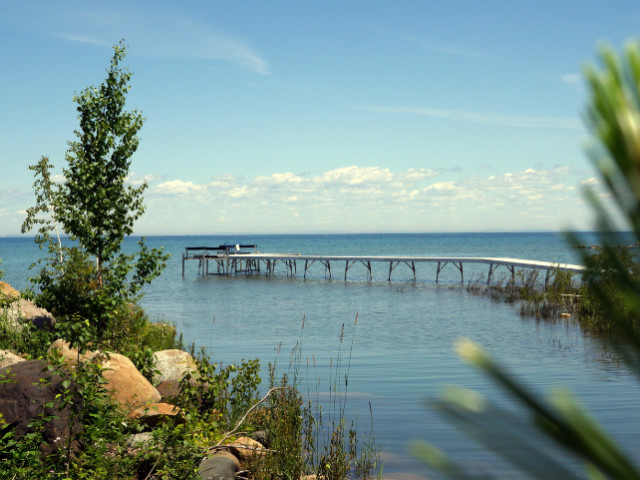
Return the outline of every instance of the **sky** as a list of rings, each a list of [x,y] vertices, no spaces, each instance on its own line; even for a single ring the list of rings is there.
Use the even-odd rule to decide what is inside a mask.
[[[377,1],[210,0],[70,1],[0,0],[0,236],[19,236],[26,209],[34,204],[32,166],[44,155],[51,159],[57,179],[62,178],[66,150],[78,126],[74,94],[104,81],[114,45],[123,38],[128,48],[125,64],[133,74],[126,108],[140,110],[145,118],[137,152],[133,155],[129,182],[135,186],[146,180],[145,213],[136,223],[136,235],[417,232],[550,231],[591,228],[592,217],[583,192],[586,186],[598,187],[598,176],[585,152],[590,140],[583,121],[589,94],[582,77],[584,66],[598,62],[598,46],[607,43],[619,49],[629,40],[640,37],[640,2],[634,1]]]

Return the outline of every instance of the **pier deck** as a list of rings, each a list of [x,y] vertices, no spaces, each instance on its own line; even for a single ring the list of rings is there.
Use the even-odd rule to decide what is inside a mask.
[[[586,267],[579,265],[511,258],[495,257],[380,256],[344,255],[313,255],[278,253],[264,253],[242,252],[239,247],[234,254],[232,249],[219,247],[188,247],[182,257],[182,275],[185,276],[185,261],[190,260],[199,260],[199,273],[203,275],[213,275],[257,274],[274,275],[277,264],[283,265],[287,276],[297,276],[299,263],[303,278],[307,278],[307,273],[313,264],[318,263],[324,266],[325,274],[330,279],[336,270],[336,266],[344,264],[344,280],[347,281],[349,269],[356,264],[362,264],[366,269],[369,280],[373,280],[372,264],[388,264],[388,280],[391,281],[392,273],[397,266],[404,265],[411,269],[414,281],[416,279],[416,264],[425,263],[437,264],[435,281],[438,283],[442,270],[448,265],[453,265],[460,272],[460,280],[464,284],[464,264],[484,264],[489,266],[487,284],[491,283],[491,279],[497,267],[504,267],[510,272],[511,278],[515,279],[516,268],[522,269],[541,270],[546,271],[545,284],[547,284],[551,275],[556,271],[582,273]],[[215,271],[210,270],[210,262],[215,265]]]

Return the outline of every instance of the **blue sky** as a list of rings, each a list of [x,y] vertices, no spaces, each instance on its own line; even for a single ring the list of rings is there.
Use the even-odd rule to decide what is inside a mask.
[[[146,119],[132,163],[130,181],[134,184],[147,180],[146,213],[137,223],[136,234],[520,231],[582,229],[590,227],[590,213],[581,193],[585,185],[596,184],[596,175],[583,150],[588,138],[582,119],[588,97],[581,75],[582,67],[595,61],[598,42],[606,41],[617,48],[640,33],[640,4],[636,1],[450,1],[188,1],[0,1],[0,103],[3,109],[0,118],[0,235],[19,235],[25,209],[33,204],[32,176],[27,167],[46,154],[60,174],[67,145],[78,125],[73,94],[102,81],[112,53],[111,46],[124,37],[129,47],[126,64],[134,74],[127,107],[140,109]]]

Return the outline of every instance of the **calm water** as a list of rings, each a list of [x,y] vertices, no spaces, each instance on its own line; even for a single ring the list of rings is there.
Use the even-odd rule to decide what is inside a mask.
[[[545,322],[519,316],[517,307],[469,295],[459,285],[459,272],[450,266],[442,273],[440,285],[435,285],[435,265],[419,265],[415,283],[409,268],[396,267],[391,284],[386,281],[388,265],[374,265],[374,282],[365,281],[364,267],[352,267],[348,282],[343,282],[344,265],[337,265],[333,280],[326,279],[322,267],[310,270],[307,280],[285,277],[198,277],[197,262],[187,262],[185,278],[181,277],[181,257],[184,247],[228,243],[257,243],[261,252],[324,254],[501,256],[575,263],[578,259],[562,238],[553,234],[437,234],[429,235],[375,235],[192,237],[153,237],[147,241],[173,254],[165,273],[148,288],[143,303],[153,318],[174,323],[187,341],[206,347],[217,362],[227,364],[246,358],[260,358],[263,364],[276,361],[281,371],[288,370],[290,353],[296,345],[302,345],[302,390],[325,399],[332,378],[348,375],[347,413],[358,420],[359,430],[370,429],[369,404],[374,414],[375,439],[383,454],[385,476],[401,473],[428,475],[428,470],[406,453],[411,439],[425,439],[480,469],[494,461],[423,405],[426,398],[437,396],[444,384],[462,385],[486,393],[509,409],[513,406],[489,382],[459,360],[452,350],[455,339],[465,336],[477,341],[537,391],[547,392],[556,387],[569,387],[634,457],[640,450],[640,406],[637,382],[600,341],[587,337],[571,321]],[[0,239],[0,256],[7,281],[20,289],[26,285],[27,266],[39,253],[29,239]],[[486,277],[486,267],[465,268],[465,280]],[[340,372],[335,364],[341,354]]]

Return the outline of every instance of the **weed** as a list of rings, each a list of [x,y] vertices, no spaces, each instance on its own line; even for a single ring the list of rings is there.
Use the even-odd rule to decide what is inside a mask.
[[[262,412],[262,423],[257,428],[264,427],[270,434],[269,453],[256,461],[257,472],[270,472],[281,478],[299,478],[303,474],[316,474],[320,478],[330,479],[365,478],[371,477],[379,466],[379,456],[374,442],[372,428],[363,436],[358,434],[356,423],[348,420],[346,411],[349,371],[353,346],[353,337],[347,358],[342,357],[345,337],[345,326],[343,325],[340,336],[339,350],[336,360],[330,360],[329,397],[327,402],[320,402],[322,386],[319,378],[315,383],[315,392],[308,391],[306,402],[296,387],[301,382],[300,373],[302,362],[302,338],[292,351],[289,367],[291,374],[285,373],[276,381],[276,364],[270,364],[270,384],[279,389]],[[307,377],[311,378],[310,365],[314,369],[316,365],[314,357],[306,359]],[[346,373],[342,368],[346,362]],[[358,324],[356,316],[354,327]],[[373,415],[370,407],[372,423]]]
[[[466,291],[474,295],[488,295],[492,300],[510,303],[520,302],[520,313],[524,316],[532,316],[544,318],[556,318],[566,312],[574,312],[576,299],[580,297],[584,287],[576,282],[572,273],[559,270],[550,271],[543,281],[538,270],[532,270],[528,272],[517,271],[509,278],[502,277],[497,279],[489,285],[484,285],[477,281],[469,284]]]

